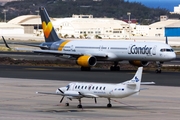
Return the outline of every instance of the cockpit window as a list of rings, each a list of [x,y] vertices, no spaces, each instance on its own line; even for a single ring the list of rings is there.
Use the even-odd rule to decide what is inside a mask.
[[[171,49],[168,49],[164,48],[159,51],[164,52],[173,52],[175,50]]]
[[[70,85],[65,86],[67,87],[67,91],[69,89]]]

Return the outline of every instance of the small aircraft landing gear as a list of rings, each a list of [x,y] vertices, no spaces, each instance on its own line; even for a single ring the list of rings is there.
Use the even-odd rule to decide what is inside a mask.
[[[81,99],[79,99],[79,106],[78,104],[77,108],[82,108]]]
[[[69,106],[69,103],[64,104],[67,106]]]
[[[161,69],[163,62],[158,62],[156,63],[157,65],[156,73],[161,73]]]
[[[112,105],[109,97],[108,99],[109,103],[107,105],[108,108],[112,107]]]
[[[118,67],[118,62],[116,60],[114,63],[114,66],[111,66],[110,69],[112,71],[119,71],[120,69],[119,65]]]

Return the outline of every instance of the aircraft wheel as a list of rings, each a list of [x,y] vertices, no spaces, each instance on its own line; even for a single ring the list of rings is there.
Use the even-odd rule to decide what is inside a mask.
[[[157,73],[161,73],[161,69],[157,69],[156,72]]]
[[[90,71],[91,69],[91,67],[82,67],[81,65],[81,71]]]
[[[82,105],[78,105],[77,108],[82,108]]]
[[[113,106],[111,104],[107,104],[108,109],[109,108]]]
[[[66,103],[66,106],[69,106],[69,103]]]
[[[110,69],[112,71],[119,71],[120,69],[120,67],[118,66],[114,67],[116,66],[111,66]]]

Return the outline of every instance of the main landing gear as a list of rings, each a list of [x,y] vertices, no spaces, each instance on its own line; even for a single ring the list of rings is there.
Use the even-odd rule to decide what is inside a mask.
[[[114,66],[111,66],[110,69],[112,71],[119,71],[120,69],[119,65],[118,67],[118,62],[116,60],[114,63]]]
[[[108,108],[112,107],[112,105],[109,97],[108,99],[109,103],[107,105]]]
[[[90,71],[91,69],[91,67],[85,67],[81,66],[81,71]]]
[[[156,62],[157,67],[156,72],[157,73],[161,73],[161,69],[163,62]]]
[[[78,104],[77,108],[82,108],[81,99],[79,99],[79,106]]]

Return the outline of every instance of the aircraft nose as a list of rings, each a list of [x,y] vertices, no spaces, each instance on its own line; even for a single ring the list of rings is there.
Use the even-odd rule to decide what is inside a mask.
[[[170,55],[170,57],[172,60],[176,59],[176,54],[174,53]]]
[[[60,92],[57,88],[56,93],[60,93]]]

